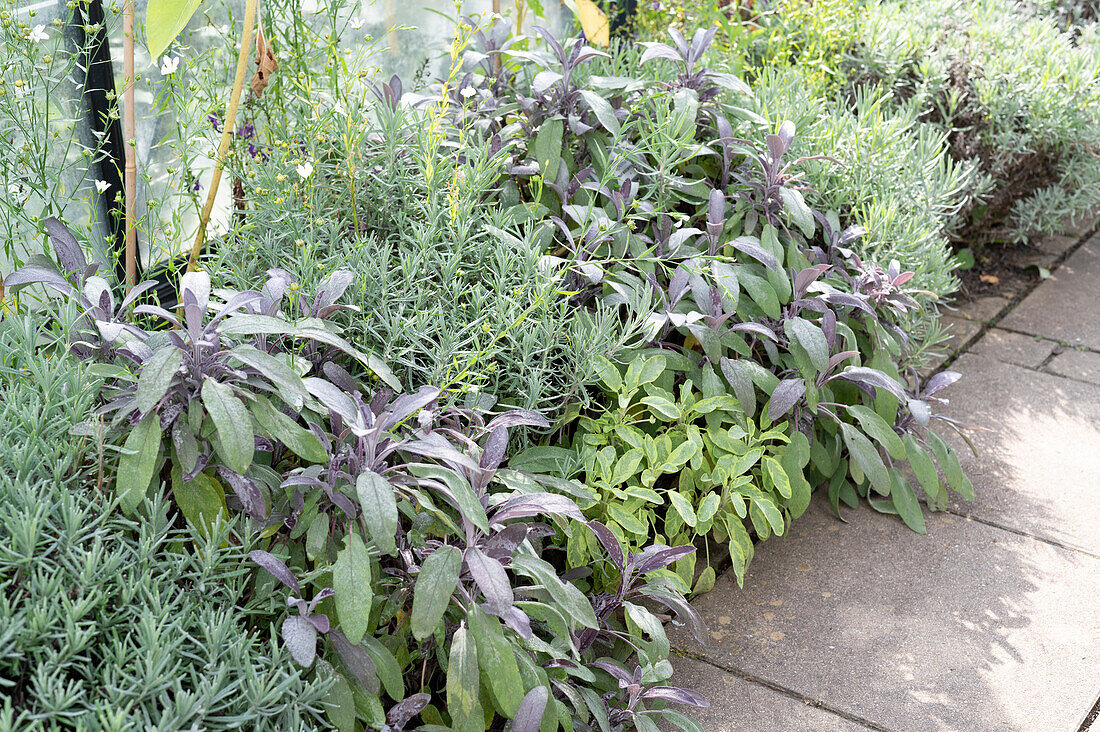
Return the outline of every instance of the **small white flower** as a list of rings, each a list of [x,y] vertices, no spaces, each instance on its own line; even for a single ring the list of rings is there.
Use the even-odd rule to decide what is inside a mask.
[[[22,186],[12,183],[13,184],[8,184],[7,189],[8,194],[12,201],[15,201],[21,195],[22,191]]]
[[[165,56],[161,60],[160,71],[163,76],[167,76],[173,74],[178,70],[180,62],[180,56],[171,57]]]
[[[297,165],[297,171],[299,175],[302,179],[306,179],[311,175],[313,171],[313,167],[311,163],[307,162]]]
[[[468,99],[473,96],[477,93],[475,89],[471,86],[467,86],[460,91],[463,97]]]
[[[45,31],[46,25],[36,25],[27,38],[33,42],[38,43],[49,39],[49,34]]]
[[[363,26],[364,20],[360,17],[356,17],[355,19],[351,20],[349,24],[351,28],[355,30],[359,30]]]
[[[110,187],[110,183],[103,180],[98,180],[98,178],[95,182],[95,186],[98,192],[101,194],[105,193]]]

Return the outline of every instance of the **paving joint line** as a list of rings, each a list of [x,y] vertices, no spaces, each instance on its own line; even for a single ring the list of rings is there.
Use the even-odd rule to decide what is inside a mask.
[[[1017,293],[999,313],[987,321],[970,321],[979,322],[981,326],[976,334],[970,338],[951,354],[928,375],[928,379],[951,366],[954,362],[971,348],[982,336],[995,327],[1006,317],[1029,295],[1047,280],[1040,280],[1029,288]],[[1057,257],[1049,269],[1052,274],[1058,270],[1070,256],[1074,254],[1100,232],[1100,219],[1090,229],[1081,235],[1076,243],[1069,247]]]
[[[1075,546],[1063,543],[1056,540],[1035,535],[1019,529],[1002,524],[954,509],[948,508],[942,512],[968,520],[1024,537],[1032,539],[1058,548],[1091,557],[1100,560],[1100,554]]]
[[[750,683],[762,686],[807,706],[822,710],[876,732],[895,732],[890,728],[885,727],[877,723],[831,705],[821,700],[809,697],[797,691],[742,670],[717,663],[701,653],[679,648],[674,646],[671,650],[679,655],[697,660]]]
[[[1072,351],[1078,351],[1097,354],[1100,354],[1100,350],[1084,344],[1075,345],[1058,339],[1043,335],[1020,330],[1007,326],[996,324],[991,321],[990,325],[990,329],[995,328],[1007,332],[1028,337],[1034,338],[1056,344],[1064,350],[1057,353],[1052,353],[1051,357]]]
[[[1088,732],[1097,718],[1100,717],[1100,699],[1099,697],[1089,713],[1087,713],[1082,723],[1077,732]]]

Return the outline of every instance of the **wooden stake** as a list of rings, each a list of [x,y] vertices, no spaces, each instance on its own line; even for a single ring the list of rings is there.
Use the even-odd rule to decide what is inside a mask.
[[[258,0],[247,0],[235,79],[215,161],[215,165],[210,186],[188,262],[187,272],[193,271],[197,265],[205,239],[205,233],[211,214],[231,140],[235,129],[235,121],[242,91],[246,78],[255,23]]]

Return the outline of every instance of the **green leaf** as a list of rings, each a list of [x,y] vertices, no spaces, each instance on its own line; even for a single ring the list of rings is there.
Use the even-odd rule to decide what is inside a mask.
[[[457,587],[462,560],[461,551],[453,546],[443,545],[438,548],[427,557],[416,580],[410,617],[410,629],[415,639],[421,641],[434,634],[438,628],[450,603],[452,594]]]
[[[607,387],[610,392],[618,392],[622,386],[622,378],[617,367],[603,356],[597,356],[595,363],[597,374],[600,379]]]
[[[396,536],[399,525],[398,512],[394,489],[384,477],[370,470],[360,475],[357,480],[356,487],[362,514],[362,520],[372,541],[383,554],[393,555],[396,551]]]
[[[786,334],[800,346],[806,353],[814,369],[820,374],[826,370],[830,356],[830,350],[823,331],[816,325],[800,317],[796,317],[785,320],[784,327]]]
[[[915,532],[921,534],[927,533],[920,504],[912,488],[900,471],[891,470],[892,484],[891,497],[895,508],[906,525]]]
[[[871,441],[856,428],[845,423],[840,423],[844,441],[848,448],[854,462],[869,480],[876,491],[883,496],[888,496],[890,492],[890,479],[889,474],[878,452]]]
[[[948,486],[958,493],[966,500],[973,500],[974,496],[973,487],[962,471],[960,463],[955,453],[937,433],[929,431],[930,443]]]
[[[188,23],[200,4],[200,0],[150,0],[147,7],[145,21],[147,45],[154,64]]]
[[[322,513],[315,516],[311,522],[307,531],[305,548],[307,557],[310,561],[314,561],[319,557],[324,555],[326,546],[328,542],[330,527],[330,522],[327,514]]]
[[[693,592],[699,594],[708,592],[713,589],[716,579],[716,573],[713,567],[707,566],[700,575],[696,581]]]
[[[333,682],[326,699],[328,719],[339,732],[355,732],[356,715],[354,694],[350,685],[343,675],[331,669]]]
[[[119,463],[116,485],[122,507],[128,513],[132,513],[143,500],[156,470],[161,442],[161,431],[159,417],[155,414],[149,414],[134,427],[125,441]]]
[[[290,405],[299,410],[308,394],[305,385],[298,373],[288,365],[284,359],[275,357],[247,344],[243,344],[231,349],[230,354],[242,363],[258,371],[273,384],[280,388]]]
[[[183,354],[182,350],[173,345],[169,344],[154,352],[142,368],[136,386],[134,403],[140,413],[146,413],[153,409],[160,400],[165,396],[173,378],[179,371],[182,364]]]
[[[934,509],[939,506],[938,502],[942,488],[935,466],[932,460],[911,434],[906,434],[903,439],[909,463],[918,481],[928,498],[930,506]],[[946,497],[946,493],[942,494]]]
[[[815,222],[810,208],[807,204],[801,192],[795,189],[783,186],[778,189],[785,208],[791,219],[807,239],[811,239],[815,232]]]
[[[336,562],[333,566],[333,588],[335,592],[335,602],[341,628],[350,643],[357,646],[368,629],[373,602],[372,581],[372,562],[367,548],[354,528],[348,532],[346,547],[338,553]]]
[[[636,516],[630,513],[619,503],[612,503],[607,506],[607,512],[611,519],[617,523],[625,530],[637,536],[644,537],[648,536],[649,532],[649,525]]]
[[[475,641],[469,636],[465,623],[461,623],[456,631],[451,641],[446,681],[447,709],[451,716],[451,729],[455,732],[484,732],[485,726],[484,713],[479,702],[478,656]]]
[[[543,560],[528,553],[514,555],[512,563],[512,570],[533,579],[542,585],[565,613],[567,617],[589,628],[597,628],[598,624],[591,604],[584,594],[575,586],[560,579],[552,566]]]
[[[683,441],[669,454],[661,468],[666,472],[679,469],[695,456],[699,449],[693,442],[687,441]]]
[[[612,471],[610,485],[615,486],[619,485],[625,482],[636,474],[644,456],[643,450],[635,448],[627,451],[617,460]]]
[[[404,698],[405,692],[401,668],[392,652],[377,639],[368,634],[362,638],[359,645],[368,655],[374,664],[377,675],[387,693],[392,699],[399,701]]]
[[[810,447],[806,435],[799,431],[795,431],[780,460],[782,466],[790,480],[792,493],[787,502],[786,506],[792,518],[799,518],[809,506],[812,490],[803,473],[803,468],[809,463],[810,455]]]
[[[752,506],[756,507],[764,516],[771,528],[777,536],[781,536],[785,528],[784,520],[781,512],[778,507],[772,500],[764,498],[755,498],[752,502]]]
[[[706,522],[711,520],[717,512],[720,506],[721,501],[720,496],[716,493],[709,493],[699,505],[696,514],[699,522]]]
[[[250,409],[256,418],[256,422],[267,434],[280,442],[304,460],[313,463],[326,463],[329,457],[320,440],[312,431],[305,428],[277,409],[264,397],[257,395],[250,405]]]
[[[542,178],[548,182],[554,182],[557,178],[557,173],[561,158],[563,131],[563,123],[561,119],[553,118],[544,120],[534,141],[533,149],[535,160],[539,165]]]
[[[640,401],[650,407],[657,414],[672,420],[679,420],[682,414],[680,408],[672,401],[665,397],[657,395],[643,397]]]
[[[491,690],[505,715],[510,718],[514,716],[525,694],[525,690],[519,672],[515,656],[516,650],[505,638],[500,622],[497,618],[482,611],[475,606],[470,606],[468,614],[469,629],[477,645],[479,666],[482,683]]]
[[[219,455],[227,468],[239,474],[244,474],[252,463],[255,436],[251,419],[245,406],[233,393],[232,388],[207,376],[201,390],[201,399],[216,428],[220,446]]]
[[[669,491],[668,496],[671,504],[687,525],[693,528],[697,525],[697,516],[689,501],[682,495],[675,491]]]
[[[613,137],[617,137],[620,132],[620,124],[615,115],[614,110],[610,103],[601,96],[591,91],[581,89],[579,93],[601,124]]]
[[[189,524],[196,528],[201,535],[207,538],[211,536],[213,527],[219,517],[229,517],[225,502],[224,490],[219,482],[204,473],[198,473],[191,481],[184,481],[182,469],[178,464],[172,466],[171,481],[173,496],[177,506]]]
[[[867,407],[860,405],[851,405],[846,408],[858,420],[864,431],[882,445],[893,459],[902,460],[906,458],[906,448],[902,439],[878,413]]]
[[[789,499],[792,494],[791,482],[781,464],[773,457],[767,456],[763,458],[763,465],[773,485],[782,497]]]

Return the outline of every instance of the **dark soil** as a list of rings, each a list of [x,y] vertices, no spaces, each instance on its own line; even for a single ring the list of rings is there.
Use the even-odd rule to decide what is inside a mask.
[[[977,252],[974,266],[966,270],[960,270],[956,273],[960,281],[960,287],[955,296],[960,301],[967,301],[992,295],[997,295],[1011,299],[1026,292],[1042,280],[1041,268],[1049,269],[1056,259],[1055,255],[1046,254],[1032,246],[1024,245],[1000,245],[994,248],[984,248]]]

